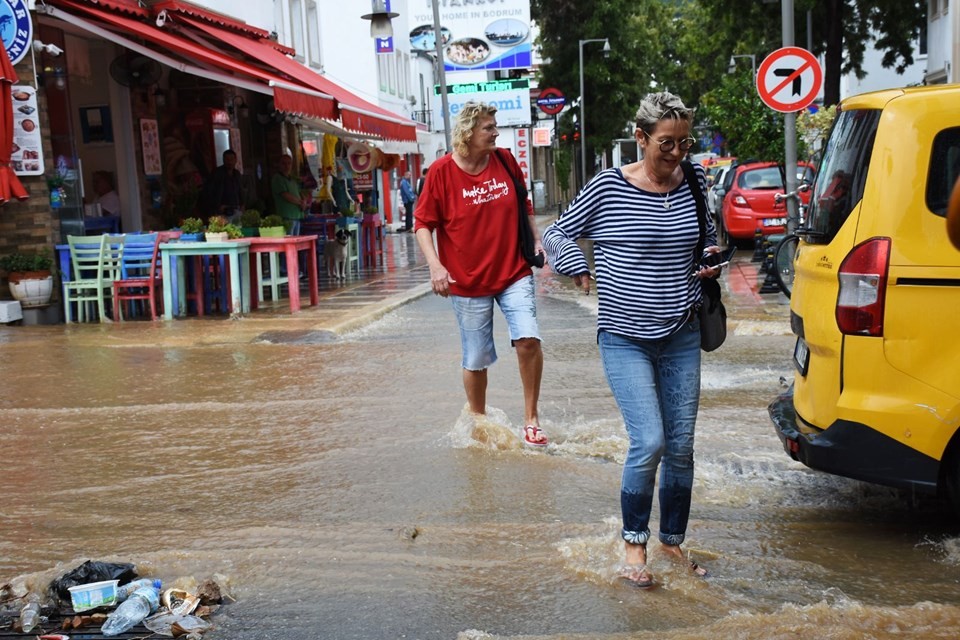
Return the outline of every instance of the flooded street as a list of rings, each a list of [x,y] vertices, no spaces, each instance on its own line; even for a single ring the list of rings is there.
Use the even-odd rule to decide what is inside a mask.
[[[463,413],[458,336],[448,301],[426,295],[369,325],[328,342],[230,341],[231,321],[189,321],[152,325],[0,328],[2,447],[6,460],[0,539],[0,581],[21,580],[39,587],[87,559],[133,562],[148,577],[219,576],[236,602],[222,609],[208,637],[247,640],[274,638],[710,638],[956,638],[960,633],[960,537],[929,500],[914,501],[891,490],[810,471],[785,456],[765,410],[791,372],[792,339],[782,316],[743,323],[719,351],[704,356],[693,507],[686,546],[712,576],[699,580],[651,548],[651,567],[661,586],[647,593],[617,583],[620,466],[626,450],[626,435],[598,361],[593,310],[566,286],[543,274],[539,304],[545,356],[541,422],[554,443],[545,451],[522,450],[516,436],[523,413],[519,377],[500,314],[496,318],[500,359],[490,372],[489,421],[475,427]]]

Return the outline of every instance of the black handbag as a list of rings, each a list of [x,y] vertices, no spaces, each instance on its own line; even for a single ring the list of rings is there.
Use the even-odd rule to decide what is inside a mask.
[[[522,180],[518,179],[505,160],[500,154],[502,150],[498,148],[494,154],[510,175],[514,186],[518,208],[518,228],[519,250],[526,263],[532,267],[542,268],[545,263],[545,254],[535,252],[535,237],[528,221],[527,204],[528,192]]]
[[[714,279],[708,279],[700,278],[702,299],[698,314],[700,329],[701,350],[708,352],[713,351],[721,346],[725,340],[727,333],[727,318],[726,311],[721,299],[721,289],[719,283]],[[699,265],[705,246],[707,208],[703,193],[699,186],[695,171],[690,161],[685,161],[680,164],[695,200],[697,212],[700,235],[694,255],[694,266]]]

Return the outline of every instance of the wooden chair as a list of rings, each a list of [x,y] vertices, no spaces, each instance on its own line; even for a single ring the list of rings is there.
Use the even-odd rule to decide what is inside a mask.
[[[113,318],[122,322],[121,302],[131,302],[131,307],[138,301],[148,302],[151,320],[159,319],[158,307],[162,304],[162,269],[159,252],[160,237],[157,233],[147,234],[127,235],[123,252],[121,278],[113,282]]]
[[[77,304],[77,321],[84,322],[88,304],[96,303],[99,322],[111,322],[106,313],[105,297],[112,292],[113,281],[120,279],[125,236],[105,234],[99,237],[69,235],[67,238],[70,251],[73,279],[63,283],[65,320],[68,324],[73,321],[71,315],[71,304]]]

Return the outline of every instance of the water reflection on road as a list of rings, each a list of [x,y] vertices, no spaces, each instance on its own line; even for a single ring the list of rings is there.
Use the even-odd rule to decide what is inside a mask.
[[[540,310],[546,358],[542,400],[543,422],[554,442],[546,452],[524,451],[514,438],[523,414],[515,358],[499,332],[500,362],[490,371],[490,420],[478,427],[464,417],[458,342],[447,301],[425,297],[344,338],[303,343],[230,343],[228,322],[132,323],[122,329],[0,328],[3,379],[1,446],[6,455],[4,517],[0,519],[0,581],[18,576],[38,585],[89,558],[134,561],[143,573],[162,577],[222,575],[237,602],[224,609],[212,638],[423,638],[484,637],[671,638],[954,638],[960,630],[959,540],[926,502],[916,505],[889,490],[812,472],[785,457],[766,415],[766,405],[780,389],[780,376],[790,377],[791,338],[773,330],[733,336],[721,350],[705,357],[693,513],[687,546],[713,575],[704,582],[668,561],[651,544],[651,565],[662,587],[641,593],[616,583],[620,467],[627,441],[597,360],[593,315],[556,282],[543,282]]]

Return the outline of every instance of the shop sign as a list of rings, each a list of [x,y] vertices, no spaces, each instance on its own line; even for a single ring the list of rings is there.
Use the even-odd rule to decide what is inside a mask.
[[[17,175],[40,175],[44,173],[41,135],[39,125],[36,89],[30,85],[13,85],[11,91],[14,120],[13,146],[11,156],[10,166]]]
[[[530,0],[500,0],[486,4],[464,0],[449,0],[441,3],[438,9],[445,71],[466,71],[523,68],[532,68],[532,36],[530,26]],[[411,48],[420,51],[435,51],[433,3],[420,1],[411,11],[409,18],[414,26],[409,35]]]
[[[497,107],[496,119],[498,126],[503,127],[531,125],[530,92],[529,79],[507,79],[447,85],[447,94],[450,116],[456,116],[466,103],[470,101],[487,103]],[[432,99],[434,113],[443,113],[439,85],[435,85]],[[434,120],[435,131],[443,131],[443,117]]]
[[[369,191],[373,189],[373,179],[374,173],[373,171],[365,173],[354,173],[353,178],[353,186],[356,191]]]
[[[28,7],[25,0],[0,0],[0,36],[12,64],[18,64],[28,53],[33,39],[33,27]]]
[[[540,147],[547,147],[552,145],[552,129],[547,127],[538,127],[533,129],[533,137],[532,135],[533,146]]]

